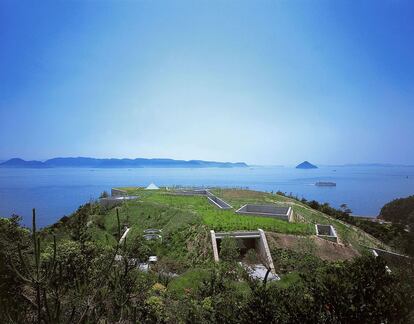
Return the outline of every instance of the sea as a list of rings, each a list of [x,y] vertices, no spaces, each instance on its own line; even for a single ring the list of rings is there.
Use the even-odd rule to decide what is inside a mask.
[[[334,207],[338,207],[345,202],[355,215],[374,217],[378,215],[383,205],[394,199],[414,195],[414,166],[323,166],[316,169],[303,170],[292,167],[267,167],[260,166],[243,168],[147,168],[119,169],[60,168],[38,169],[0,168],[0,216],[7,217],[16,214],[22,217],[22,224],[30,227],[32,208],[36,208],[38,225],[42,227],[52,224],[65,215],[69,215],[76,210],[78,206],[98,198],[103,191],[110,191],[111,187],[134,186],[146,186],[152,182],[159,186],[187,186],[245,188],[269,192],[281,191],[298,197],[321,202],[327,202]],[[314,184],[320,181],[336,182],[336,187],[321,187]]]

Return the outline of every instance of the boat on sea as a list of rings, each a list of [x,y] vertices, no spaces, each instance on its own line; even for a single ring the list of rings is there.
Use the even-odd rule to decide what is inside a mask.
[[[320,181],[322,182],[316,182],[315,184],[316,186],[329,187],[335,187],[336,185],[336,183],[334,182],[326,182]]]

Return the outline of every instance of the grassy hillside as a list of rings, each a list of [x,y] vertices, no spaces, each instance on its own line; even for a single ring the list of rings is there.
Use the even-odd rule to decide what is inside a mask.
[[[119,188],[139,197],[137,199],[124,201],[118,208],[107,209],[94,205],[81,208],[71,217],[62,220],[44,231],[45,239],[51,241],[51,236],[46,233],[55,232],[58,242],[71,240],[78,230],[73,225],[86,227],[86,232],[90,239],[101,246],[113,246],[119,238],[116,211],[119,215],[121,231],[131,228],[126,240],[134,245],[142,245],[142,236],[145,229],[154,228],[162,230],[162,243],[149,243],[149,254],[158,256],[160,266],[169,271],[181,273],[192,267],[210,262],[212,258],[210,230],[223,231],[256,230],[260,227],[268,233],[270,247],[275,257],[279,256],[279,250],[290,250],[296,253],[308,253],[326,260],[338,260],[351,258],[364,251],[364,246],[387,247],[379,241],[357,228],[343,223],[292,199],[275,194],[245,190],[221,189],[213,189],[213,193],[231,204],[235,208],[230,210],[221,210],[212,205],[204,196],[179,196],[165,189],[150,191],[139,188]],[[295,216],[295,222],[290,222],[272,218],[237,215],[234,211],[246,203],[272,203],[292,206]],[[341,245],[330,243],[315,236],[315,223],[331,224],[336,228]],[[75,219],[85,217],[80,224]],[[283,260],[273,260],[281,264]]]
[[[362,252],[363,245],[382,246],[379,242],[358,229],[344,224],[295,200],[274,194],[243,190],[217,189],[213,192],[236,208],[247,203],[273,203],[291,206],[296,214],[294,222],[287,222],[275,219],[234,214],[234,210],[219,210],[203,196],[178,196],[167,190],[149,191],[138,188],[124,188],[128,193],[138,195],[137,199],[125,200],[116,208],[106,208],[94,203],[85,204],[74,213],[41,231],[41,253],[36,252],[37,244],[30,248],[30,232],[18,230],[18,218],[13,222],[0,220],[0,240],[5,247],[3,259],[13,261],[23,273],[30,273],[31,268],[41,272],[41,286],[46,288],[40,292],[55,309],[62,309],[62,313],[49,322],[59,322],[70,314],[79,322],[85,321],[83,314],[91,321],[122,322],[119,318],[131,320],[124,322],[167,323],[199,322],[204,323],[257,323],[257,315],[266,314],[263,318],[281,318],[281,322],[316,322],[333,314],[320,305],[333,304],[337,315],[333,321],[355,314],[355,308],[362,309],[368,304],[376,306],[366,314],[359,315],[360,323],[386,309],[391,311],[389,316],[381,315],[377,322],[391,322],[396,309],[410,309],[412,302],[408,294],[412,284],[410,268],[403,266],[393,267],[391,277],[386,271],[384,260]],[[255,230],[264,228],[275,268],[281,280],[267,283],[252,279],[241,264],[236,242],[228,239],[227,252],[220,255],[220,263],[213,262],[210,230]],[[13,304],[16,309],[17,322],[33,322],[34,303],[42,304],[44,299],[36,300],[37,281],[23,278],[17,282],[13,267],[0,268],[6,271],[2,278],[10,278],[3,300]],[[314,223],[332,224],[338,230],[340,245],[314,236]],[[143,238],[144,230],[150,228],[161,229],[162,241],[147,241]],[[150,256],[158,256],[158,261],[147,268],[142,264],[148,262]],[[116,244],[127,227],[130,232],[121,245]],[[19,246],[24,246],[25,261],[20,257]],[[55,235],[57,243],[55,248],[51,233]],[[224,240],[220,252],[226,251]],[[41,267],[36,266],[37,259],[41,260]],[[47,309],[39,307],[42,311],[46,317]],[[31,298],[28,304],[23,295]],[[309,314],[318,314],[310,320]],[[244,257],[245,266],[250,260]],[[262,306],[263,299],[269,302]]]
[[[318,211],[312,209],[306,205],[294,200],[280,195],[262,192],[246,190],[224,189],[215,189],[211,192],[233,205],[234,210],[220,210],[210,204],[205,197],[187,196],[179,196],[171,194],[171,191],[162,190],[156,191],[148,191],[138,188],[120,188],[127,191],[131,195],[139,195],[138,204],[152,203],[162,206],[188,212],[192,216],[187,216],[188,220],[200,222],[208,228],[218,231],[251,230],[255,230],[261,228],[266,231],[286,234],[303,235],[311,235],[315,234],[315,229],[314,224],[330,224],[334,226],[340,238],[340,243],[351,246],[360,251],[362,245],[380,247],[387,249],[385,245],[375,238],[356,227],[344,223]],[[235,214],[234,211],[246,203],[273,203],[292,206],[297,221],[289,223],[281,220],[263,217],[253,217]]]

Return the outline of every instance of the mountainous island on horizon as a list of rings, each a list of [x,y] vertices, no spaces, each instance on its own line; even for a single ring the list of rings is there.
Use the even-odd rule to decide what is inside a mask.
[[[97,168],[142,168],[149,167],[172,168],[200,168],[215,167],[224,168],[247,167],[249,166],[244,162],[221,162],[197,160],[180,160],[156,158],[152,159],[142,158],[130,159],[126,158],[122,159],[112,158],[105,158],[73,157],[59,158],[61,157],[49,159],[43,162],[34,160],[28,161],[18,158],[12,158],[0,164],[0,167],[7,168],[48,168],[69,167],[82,168],[80,167]]]
[[[314,165],[307,161],[305,161],[301,163],[296,166],[297,169],[316,169],[319,168],[315,165]]]

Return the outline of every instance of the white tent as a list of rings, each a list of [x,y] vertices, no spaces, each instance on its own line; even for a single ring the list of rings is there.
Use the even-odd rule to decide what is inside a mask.
[[[145,190],[159,190],[159,187],[157,186],[153,183],[151,183],[151,184],[147,186]]]

